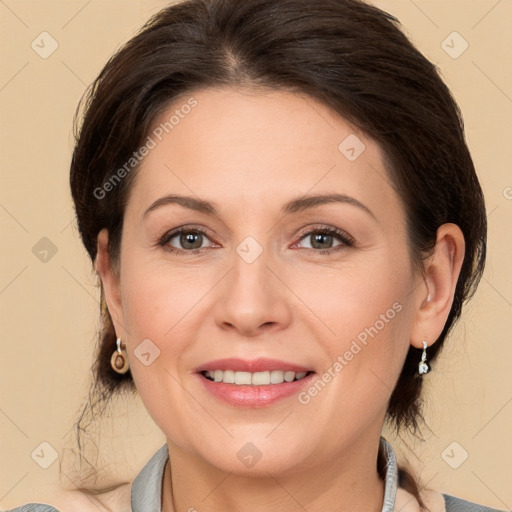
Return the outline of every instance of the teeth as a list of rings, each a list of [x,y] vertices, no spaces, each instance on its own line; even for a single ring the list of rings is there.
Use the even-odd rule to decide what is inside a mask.
[[[266,371],[262,372],[257,372],[252,374],[251,381],[250,383],[253,385],[267,385],[271,383],[270,375],[270,371]]]
[[[251,373],[247,372],[238,372],[238,371],[234,373],[235,384],[240,385],[250,385],[251,383]]]
[[[218,372],[222,374],[223,374],[222,379],[221,380],[225,383],[235,383],[235,372],[231,370],[227,370],[223,372],[221,371]]]
[[[299,372],[276,370],[252,373],[242,371],[224,370],[226,371],[216,370],[212,371],[205,371],[204,375],[215,382],[220,382],[239,385],[250,385],[257,386],[273,384],[280,384],[284,382],[290,382],[302,379],[306,376],[308,372]]]
[[[284,371],[284,380],[287,382],[291,382],[294,380],[295,376],[295,372],[290,371],[286,371],[285,373]]]

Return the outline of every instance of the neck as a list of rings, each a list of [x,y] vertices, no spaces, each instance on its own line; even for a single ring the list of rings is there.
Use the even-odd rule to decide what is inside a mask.
[[[334,454],[330,460],[323,462],[321,466],[310,467],[285,474],[254,477],[225,472],[209,464],[199,460],[173,446],[172,452],[172,464],[167,463],[163,478],[162,512],[191,512],[205,510],[244,510],[244,512],[261,512],[271,510],[286,510],[292,512],[320,512],[381,512],[384,494],[384,483],[377,472],[377,457],[379,444],[378,440],[358,450],[353,447],[345,452]]]

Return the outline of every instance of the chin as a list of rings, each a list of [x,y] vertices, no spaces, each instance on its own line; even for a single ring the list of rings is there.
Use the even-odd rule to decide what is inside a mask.
[[[219,444],[212,446],[208,453],[198,451],[197,455],[208,463],[216,467],[220,470],[242,476],[265,477],[294,471],[304,458],[304,442],[291,445],[275,444],[264,438],[268,434],[264,434],[259,437],[255,436],[230,439],[225,445]]]

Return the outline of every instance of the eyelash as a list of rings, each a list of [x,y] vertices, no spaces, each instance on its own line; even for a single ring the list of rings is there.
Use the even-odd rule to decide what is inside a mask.
[[[299,242],[308,236],[315,234],[323,234],[336,237],[341,242],[339,245],[326,249],[301,248],[307,252],[327,255],[345,248],[355,246],[355,240],[348,234],[336,228],[328,227],[315,227],[300,234]],[[166,251],[174,253],[185,253],[198,254],[207,248],[201,248],[188,250],[182,249],[178,249],[169,245],[169,241],[176,236],[185,233],[189,233],[200,234],[208,238],[208,234],[202,227],[183,227],[166,233],[158,242],[158,246],[162,246]]]

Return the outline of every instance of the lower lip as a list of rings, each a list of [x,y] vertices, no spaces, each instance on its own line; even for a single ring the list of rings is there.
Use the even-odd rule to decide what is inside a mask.
[[[231,405],[239,407],[262,408],[273,404],[283,399],[298,394],[305,387],[309,385],[315,373],[312,373],[300,380],[291,382],[284,382],[280,384],[260,385],[262,386],[228,384],[221,382],[210,381],[200,373],[198,375],[207,391],[217,398]]]

